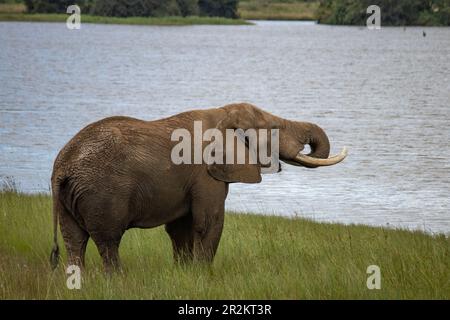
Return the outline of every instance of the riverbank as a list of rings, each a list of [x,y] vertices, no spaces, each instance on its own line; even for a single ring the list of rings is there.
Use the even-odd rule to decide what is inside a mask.
[[[244,1],[240,0],[238,10],[241,19],[233,19],[202,17],[196,17],[184,18],[180,17],[158,18],[132,18],[96,17],[86,15],[82,15],[83,22],[102,23],[135,24],[164,24],[162,25],[173,24],[179,25],[188,24],[249,24],[246,20],[317,20],[316,12],[319,6],[319,2],[306,2],[300,1],[286,2],[270,1],[248,0]],[[69,15],[26,14],[26,6],[22,3],[15,3],[11,4],[0,4],[0,21],[41,21],[56,22],[65,21]]]
[[[231,19],[215,17],[200,17],[196,16],[186,17],[181,17],[177,16],[171,17],[129,17],[125,18],[115,17],[97,16],[82,14],[81,17],[81,23],[113,24],[136,25],[150,25],[171,26],[194,25],[247,25],[251,23],[242,19]],[[0,4],[0,21],[42,22],[65,22],[69,16],[68,14],[27,14],[25,6],[19,3],[20,4]]]
[[[25,195],[12,192],[0,192],[0,299],[350,299],[450,299],[448,288],[450,239],[442,235],[431,236],[423,233],[362,226],[317,223],[307,220],[245,214],[227,214],[222,238],[214,264],[210,267],[196,265],[174,266],[170,241],[162,227],[148,230],[133,229],[126,232],[121,245],[120,252],[125,272],[110,279],[104,277],[99,256],[93,242],[89,242],[87,253],[87,267],[80,290],[67,290],[64,270],[62,264],[53,274],[50,270],[48,258],[52,243],[51,197],[47,195]],[[369,265],[379,265],[381,272],[381,290],[369,290],[366,285],[368,276],[366,272]],[[65,261],[65,251],[63,250],[61,261]],[[62,249],[62,240],[59,234],[59,241]]]
[[[240,0],[238,7],[238,14],[241,19],[234,19],[203,17],[134,17],[124,18],[82,15],[83,22],[90,23],[153,25],[194,25],[198,24],[217,25],[233,25],[252,24],[248,20],[314,20],[321,24],[340,25],[365,25],[368,16],[360,13],[367,11],[363,4],[355,0],[351,5],[342,1],[328,0],[321,5],[319,1],[289,0],[270,0],[266,1],[254,0]],[[419,4],[415,7],[407,9],[406,0],[404,2],[405,7],[385,7],[386,12],[382,17],[382,25],[387,26],[450,26],[449,18],[450,8],[433,4],[430,8],[423,9],[424,4]],[[0,21],[62,22],[66,20],[69,15],[61,14],[26,14],[26,6],[22,3],[0,4]],[[403,14],[406,10],[409,14]]]
[[[125,18],[85,15],[81,15],[81,23],[112,24],[135,25],[147,25],[170,26],[195,25],[247,25],[252,23],[241,19],[230,19],[215,17],[199,17],[195,16],[189,17],[129,17]],[[0,21],[15,21],[38,22],[63,22],[65,23],[69,15],[63,14],[37,14],[15,13],[0,13]]]

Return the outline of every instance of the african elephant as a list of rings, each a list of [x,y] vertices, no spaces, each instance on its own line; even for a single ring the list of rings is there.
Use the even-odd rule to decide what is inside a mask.
[[[174,164],[171,158],[171,151],[177,142],[171,139],[172,132],[180,127],[192,133],[194,121],[202,121],[203,128],[234,129],[245,129],[256,128],[279,129],[279,159],[289,164],[312,167],[336,164],[345,158],[346,150],[335,156],[329,157],[330,145],[326,133],[318,126],[311,123],[286,120],[246,103],[238,103],[210,109],[189,111],[156,121],[145,121],[123,116],[110,117],[86,126],[65,145],[55,160],[51,179],[53,202],[54,245],[50,259],[53,268],[57,267],[59,252],[57,237],[58,219],[68,256],[68,265],[75,264],[83,268],[86,245],[90,236],[94,240],[107,272],[120,268],[118,249],[123,233],[130,228],[149,228],[165,225],[165,230],[170,236],[176,261],[197,261],[212,262],[221,236],[224,220],[224,206],[229,184],[234,182],[257,183],[261,181],[261,163],[227,164],[212,163],[188,164]],[[301,153],[305,145],[310,145],[312,151],[307,156]]]

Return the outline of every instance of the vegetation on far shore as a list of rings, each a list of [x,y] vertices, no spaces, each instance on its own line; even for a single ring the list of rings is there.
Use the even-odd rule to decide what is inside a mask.
[[[344,25],[365,25],[370,14],[367,14],[367,8],[371,5],[378,5],[381,10],[381,22],[382,26],[411,26],[415,25],[426,26],[450,26],[450,0],[374,0],[281,0],[240,0],[238,10],[242,19],[287,20],[316,20],[321,24]]]
[[[227,214],[222,238],[214,263],[211,267],[195,264],[183,266],[174,265],[170,240],[162,227],[148,230],[133,229],[126,232],[121,245],[120,252],[125,272],[109,278],[104,276],[100,258],[93,243],[89,242],[87,253],[87,268],[84,272],[81,290],[67,290],[63,263],[52,273],[48,258],[52,243],[51,197],[47,195],[25,195],[10,191],[0,192],[0,299],[350,299],[450,299],[449,281],[450,273],[450,239],[443,235],[429,235],[418,231],[414,232],[363,226],[318,223],[307,220],[245,214]],[[366,285],[368,275],[366,271],[369,265],[378,265],[381,270],[381,290],[369,290]],[[60,247],[64,247],[59,234]],[[65,261],[65,250],[61,261]]]
[[[93,16],[89,15],[81,15],[81,23],[112,24],[137,25],[157,25],[161,26],[168,25],[176,26],[187,25],[247,25],[251,23],[244,20],[236,19],[230,19],[218,17],[196,17],[198,16],[180,17],[176,16],[170,17],[128,17],[124,18],[120,17]],[[40,22],[66,22],[68,15],[64,14],[37,14],[15,13],[0,13],[0,21],[17,21]]]
[[[251,23],[242,19],[233,19],[221,17],[201,16],[166,16],[144,17],[135,16],[125,17],[99,16],[81,13],[81,23],[115,24],[138,25],[225,25],[249,25]],[[25,5],[22,3],[0,3],[0,21],[17,21],[40,22],[65,22],[70,15],[63,13],[27,13]]]
[[[186,24],[246,24],[245,20],[315,20],[323,24],[346,25],[364,25],[369,15],[366,11],[368,6],[374,4],[381,7],[381,26],[407,26],[411,25],[432,26],[450,26],[450,0],[400,0],[396,1],[386,0],[245,0],[219,0],[178,0],[162,1],[160,5],[152,6],[152,1],[142,2],[143,7],[129,6],[123,7],[123,3],[118,0],[80,0],[83,7],[82,11],[85,22],[104,23],[181,25]],[[42,14],[36,16],[23,14],[27,8],[20,0],[0,0],[0,21],[58,21],[66,14],[61,14],[57,17],[53,15],[44,15],[50,12],[63,12],[61,8],[44,6],[47,0],[41,0],[33,1],[42,5],[29,8],[29,11]],[[129,18],[140,14],[153,16],[151,18]],[[117,20],[108,16],[129,17],[125,20]],[[57,3],[64,4],[66,0],[52,1],[54,7]],[[208,16],[216,16],[227,17],[209,19]],[[183,16],[190,16],[185,21]],[[227,19],[237,17],[241,19]]]
[[[317,11],[319,7],[319,1],[279,0],[263,1],[265,0],[240,0],[238,8],[239,15],[242,19],[251,20],[317,20]]]
[[[450,0],[375,0],[322,0],[319,8],[317,12],[319,23],[338,25],[365,25],[370,14],[367,14],[367,8],[372,5],[380,6],[381,26],[450,26]]]
[[[151,17],[178,16],[206,16],[230,18],[238,18],[237,7],[239,0],[138,0],[76,0],[76,3],[84,14],[103,16],[128,17],[138,16]],[[74,4],[74,0],[23,0],[28,13],[65,13],[68,6]],[[13,0],[0,0],[0,2],[5,1],[15,1]]]

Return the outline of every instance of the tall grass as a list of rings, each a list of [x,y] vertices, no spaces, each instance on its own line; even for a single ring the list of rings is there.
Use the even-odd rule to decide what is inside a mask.
[[[242,214],[227,214],[222,239],[213,266],[196,265],[178,266],[173,263],[170,241],[162,227],[149,230],[130,230],[125,233],[120,250],[125,272],[109,278],[104,276],[100,259],[95,247],[90,241],[87,252],[87,267],[84,273],[81,290],[69,290],[66,286],[66,278],[63,264],[54,272],[50,270],[48,258],[52,244],[51,201],[49,195],[25,195],[10,191],[0,193],[0,299],[179,299],[209,298],[214,299],[346,299],[350,298],[367,299],[414,299],[419,298],[450,299],[450,239],[443,235],[432,236],[423,233],[359,226],[346,226],[335,224],[323,224],[305,220]],[[367,267],[374,264],[381,268],[381,290],[370,290],[366,287]]]

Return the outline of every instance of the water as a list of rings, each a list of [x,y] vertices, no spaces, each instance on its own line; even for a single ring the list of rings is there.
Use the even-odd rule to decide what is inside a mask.
[[[88,123],[110,115],[127,115],[149,120],[167,116],[190,109],[224,105],[231,102],[248,101],[285,118],[314,122],[326,129],[335,153],[345,144],[351,152],[345,162],[336,166],[313,170],[285,165],[281,174],[266,175],[260,185],[233,184],[226,205],[230,210],[308,217],[316,220],[391,226],[450,233],[450,28],[425,28],[427,36],[422,37],[422,28],[384,28],[380,31],[370,31],[364,28],[321,26],[310,23],[286,22],[260,22],[255,26],[195,26],[173,27],[99,25],[83,24],[81,30],[67,30],[62,23],[0,23],[0,176],[13,176],[22,191],[31,192],[48,191],[52,162],[60,148],[77,132]]]

